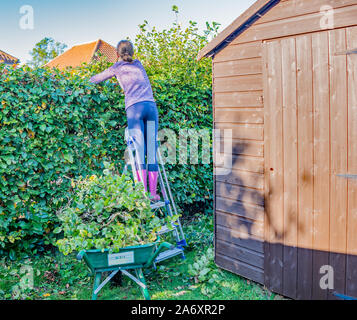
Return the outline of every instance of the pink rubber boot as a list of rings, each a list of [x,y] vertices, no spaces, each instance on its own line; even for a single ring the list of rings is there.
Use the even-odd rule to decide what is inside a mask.
[[[144,179],[143,183],[145,191],[146,193],[147,191],[147,170],[141,170],[141,173],[143,177],[143,181]],[[141,182],[140,172],[138,170],[136,171],[137,175],[138,181]]]
[[[158,175],[158,171],[154,171],[154,172],[149,171],[148,173],[149,179],[149,187],[151,196],[154,201],[160,201],[160,197],[157,193]]]

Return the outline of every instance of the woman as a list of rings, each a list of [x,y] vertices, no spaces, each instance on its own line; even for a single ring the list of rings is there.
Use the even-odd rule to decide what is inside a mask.
[[[159,201],[161,197],[157,194],[158,172],[158,166],[156,153],[158,145],[157,143],[158,123],[158,110],[154,99],[151,85],[145,69],[139,60],[133,59],[134,53],[134,49],[132,44],[129,40],[124,40],[119,42],[117,46],[118,62],[103,72],[91,78],[91,82],[97,84],[113,77],[116,77],[125,94],[125,107],[127,116],[129,133],[136,143],[137,152],[139,152],[141,174],[137,171],[138,180],[141,181],[140,176],[143,177],[143,184],[147,192],[147,174],[149,178],[149,190],[154,201]],[[145,163],[148,162],[148,167]]]

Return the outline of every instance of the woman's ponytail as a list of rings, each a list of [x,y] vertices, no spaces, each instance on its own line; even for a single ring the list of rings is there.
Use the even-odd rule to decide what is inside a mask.
[[[133,62],[133,58],[130,54],[126,53],[121,56],[121,57],[123,61],[129,62]]]
[[[132,62],[133,62],[134,51],[134,47],[132,43],[128,40],[123,40],[119,42],[117,46],[117,50],[120,57],[123,61],[131,63]]]

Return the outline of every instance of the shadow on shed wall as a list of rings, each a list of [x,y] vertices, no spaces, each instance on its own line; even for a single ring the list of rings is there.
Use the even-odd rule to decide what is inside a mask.
[[[236,251],[228,250],[220,245],[216,251],[216,263],[223,268],[248,278],[262,283],[275,292],[294,299],[338,299],[333,293],[337,293],[357,298],[357,256],[343,253],[323,251],[284,245],[284,240],[292,230],[296,230],[300,233],[305,231],[306,227],[297,221],[296,217],[297,213],[293,210],[288,210],[285,218],[283,231],[267,211],[264,215],[264,222],[275,236],[276,243],[271,243],[264,241],[264,237],[257,237],[255,229],[256,225],[261,224],[260,220],[261,210],[267,202],[262,191],[241,186],[246,186],[243,176],[234,171],[229,175],[234,175],[234,184],[220,182],[221,187],[220,194],[230,195],[235,194],[235,201],[225,202],[224,207],[216,205],[216,249],[217,242],[222,240],[219,229],[221,226],[230,229],[230,237],[223,240],[233,244]],[[322,266],[331,266],[333,271],[333,289],[322,289],[320,285],[321,279],[325,276],[327,271],[321,273]],[[234,145],[233,154],[242,156],[249,142],[245,142]],[[223,225],[218,216],[222,211],[240,220],[227,219],[225,223],[230,225]],[[262,281],[256,279],[256,272],[259,271],[258,258],[264,259],[264,265],[261,271],[263,275]],[[237,155],[234,159],[233,167],[239,168],[241,157]],[[307,171],[303,176],[303,180],[308,183],[313,179]],[[230,262],[221,260],[224,256],[228,257]],[[260,247],[264,248],[263,253],[259,252]],[[251,206],[250,201],[259,205]],[[236,192],[238,185],[240,191]],[[275,191],[271,189],[270,194]]]

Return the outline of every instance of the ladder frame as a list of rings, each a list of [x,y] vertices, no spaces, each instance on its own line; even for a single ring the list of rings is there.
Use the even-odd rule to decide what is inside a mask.
[[[178,215],[176,204],[173,197],[171,188],[169,183],[167,174],[162,158],[159,148],[158,147],[157,154],[157,159],[159,164],[159,168],[158,172],[159,176],[159,182],[162,195],[164,199],[164,205],[169,216]],[[124,171],[127,172],[129,164],[131,166],[132,172],[134,179],[135,184],[139,183],[138,179],[137,174],[138,171],[141,182],[143,183],[144,180],[142,175],[142,171],[140,168],[140,161],[135,144],[135,139],[130,136],[128,128],[125,131],[125,140],[126,138],[129,154],[129,163],[130,164],[126,163]],[[187,245],[184,234],[181,222],[179,217],[173,226],[173,231],[177,244],[177,248],[183,250]],[[152,205],[155,207],[155,204]]]

